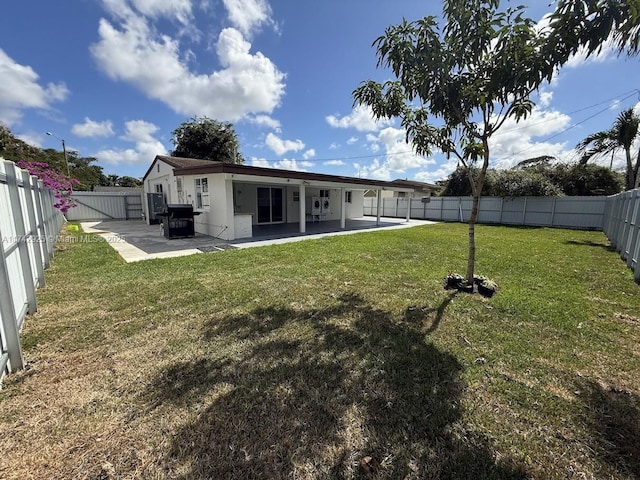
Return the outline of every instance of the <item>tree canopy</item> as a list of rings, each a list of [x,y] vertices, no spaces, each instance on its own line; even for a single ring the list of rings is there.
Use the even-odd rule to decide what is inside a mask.
[[[579,163],[569,164],[561,163],[549,164],[548,160],[541,163],[530,162],[529,166],[505,170],[488,169],[486,179],[483,186],[482,195],[504,197],[531,196],[584,196],[613,195],[623,190],[624,179],[621,174],[602,166],[589,164],[585,165]],[[478,169],[470,169],[458,168],[448,176],[442,196],[467,196],[472,195],[468,175],[478,175]]]
[[[193,117],[188,121],[183,123],[172,132],[172,142],[175,147],[171,155],[178,157],[185,157],[239,164],[244,163],[244,159],[239,151],[239,143],[233,125],[229,123],[225,123],[205,117]]]
[[[98,160],[94,157],[81,157],[75,150],[67,150],[67,162],[69,166],[69,176],[78,182],[73,185],[73,190],[84,191],[93,190],[95,186],[107,186],[112,185],[141,187],[143,182],[132,177],[113,175],[105,176],[102,167],[94,163]],[[52,171],[56,172],[67,177],[64,152],[53,149],[43,149],[32,146],[14,136],[9,129],[0,124],[0,157],[15,162],[20,161],[46,163]]]
[[[613,155],[617,150],[621,149],[625,151],[626,169],[626,189],[629,190],[640,186],[640,175],[638,175],[640,164],[640,149],[639,149],[634,163],[631,150],[634,142],[640,134],[640,116],[634,112],[633,108],[629,108],[620,113],[617,118],[612,127],[608,130],[597,132],[588,136],[579,143],[576,148],[582,155],[580,162],[584,164],[592,158],[609,154]]]

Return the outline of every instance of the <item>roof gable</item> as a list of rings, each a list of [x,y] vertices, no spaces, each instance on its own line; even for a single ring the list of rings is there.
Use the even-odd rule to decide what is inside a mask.
[[[206,167],[215,164],[223,163],[219,161],[198,159],[183,157],[177,157],[161,155],[157,155],[143,177],[143,181],[144,181],[153,168],[157,161],[161,161],[169,165],[174,168]]]

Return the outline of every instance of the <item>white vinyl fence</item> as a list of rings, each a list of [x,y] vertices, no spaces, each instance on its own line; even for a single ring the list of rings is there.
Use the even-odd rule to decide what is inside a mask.
[[[603,228],[604,232],[609,239],[612,247],[619,252],[623,260],[625,260],[628,267],[634,271],[634,277],[636,282],[640,283],[640,188],[613,196],[608,197],[605,212],[605,220]]]
[[[480,197],[478,223],[531,226],[602,230],[607,197],[583,197],[516,197],[512,198],[490,197]],[[409,207],[411,218],[439,221],[448,221],[467,222],[471,214],[472,204],[472,197],[427,197],[410,199],[404,198],[382,198],[381,216],[405,218]],[[377,198],[366,197],[364,204],[364,214],[377,216]]]
[[[139,220],[143,218],[143,205],[142,203],[143,193],[142,188],[138,193],[102,192],[74,192],[71,196],[77,206],[68,211],[66,215],[68,221],[103,220]]]
[[[52,192],[44,188],[43,183],[25,171],[16,167],[14,163],[0,158],[0,352],[0,378],[7,372],[12,372],[24,367],[19,337],[19,333],[25,316],[35,312],[37,308],[35,289],[44,286],[44,269],[49,266],[50,259],[53,255],[56,237],[61,228],[64,218],[53,206],[54,201]]]

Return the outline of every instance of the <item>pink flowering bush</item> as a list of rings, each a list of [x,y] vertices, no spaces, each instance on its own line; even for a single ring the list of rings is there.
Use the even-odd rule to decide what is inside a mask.
[[[63,174],[51,169],[48,163],[32,161],[28,162],[22,160],[16,163],[17,166],[29,172],[29,174],[38,178],[44,183],[45,188],[54,192],[55,202],[53,206],[64,214],[71,208],[77,205],[71,197],[73,190],[73,185],[79,184],[78,180],[74,178],[68,178]]]

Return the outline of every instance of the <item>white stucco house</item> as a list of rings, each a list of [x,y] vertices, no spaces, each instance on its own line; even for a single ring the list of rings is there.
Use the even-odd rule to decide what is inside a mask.
[[[323,174],[231,164],[213,161],[157,155],[143,178],[146,199],[149,193],[162,194],[163,204],[191,204],[198,214],[195,218],[195,232],[229,240],[252,237],[256,226],[296,224],[299,233],[305,233],[308,222],[339,221],[342,229],[346,228],[346,220],[363,217],[365,191],[376,191],[380,200],[383,191],[403,192],[408,195],[413,192],[413,188],[389,182]],[[144,202],[147,221],[153,216],[148,202]]]

